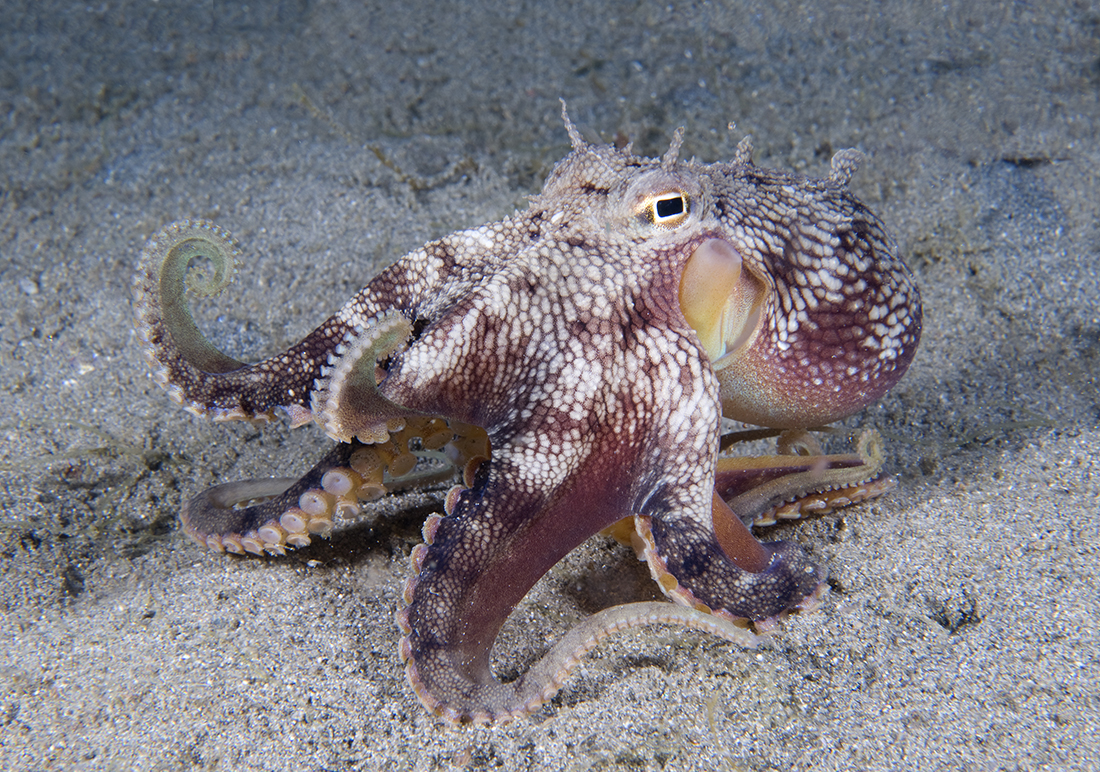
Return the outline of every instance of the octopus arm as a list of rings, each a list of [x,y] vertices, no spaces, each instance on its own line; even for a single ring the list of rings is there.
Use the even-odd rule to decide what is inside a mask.
[[[634,545],[663,591],[677,602],[733,620],[751,621],[759,631],[771,630],[779,617],[792,610],[813,608],[824,590],[825,571],[810,560],[798,545],[786,541],[761,543],[749,531],[748,524],[766,525],[812,513],[820,514],[883,494],[894,486],[891,479],[879,477],[882,465],[881,442],[875,432],[863,432],[856,453],[826,455],[801,432],[796,446],[781,444],[782,454],[719,459],[715,466],[715,489],[708,519],[701,520],[685,508],[668,503],[657,507],[651,515],[635,517]]]
[[[798,545],[788,542],[760,543],[722,499],[716,495],[711,498],[710,512],[704,519],[676,507],[659,506],[650,514],[634,517],[638,540],[635,545],[663,592],[678,603],[735,622],[753,621],[761,629],[770,629],[778,616],[796,608],[810,608],[823,590],[824,571],[810,560]]]
[[[781,519],[797,519],[806,514],[822,514],[881,495],[894,487],[892,477],[881,475],[884,462],[881,437],[877,432],[866,430],[859,435],[855,453],[825,454],[810,434],[804,431],[786,431],[779,436],[779,454],[770,456],[719,457],[716,467],[715,489],[717,494],[744,523],[755,525],[770,525]]]
[[[501,683],[490,671],[490,653],[498,632],[510,612],[535,582],[567,552],[601,527],[601,520],[614,519],[614,496],[602,491],[595,500],[592,482],[557,486],[533,485],[518,452],[494,447],[493,459],[477,468],[469,488],[454,491],[447,497],[445,517],[431,516],[424,526],[425,542],[412,553],[412,573],[404,592],[406,607],[397,614],[402,634],[400,649],[412,687],[428,709],[452,722],[485,722],[503,720],[534,710],[555,688],[524,676],[509,684]]]
[[[307,546],[313,536],[328,536],[340,516],[352,513],[352,501],[341,501],[334,493],[325,491],[325,481],[332,487],[332,470],[343,470],[346,475],[353,454],[362,447],[359,443],[337,445],[300,479],[276,478],[238,481],[211,487],[186,502],[181,512],[181,520],[185,531],[193,540],[218,552],[282,554],[289,547]]]
[[[174,401],[196,414],[219,420],[270,420],[276,408],[281,408],[296,426],[312,420],[311,398],[315,380],[323,376],[331,355],[350,336],[363,337],[363,328],[381,320],[370,318],[369,312],[379,306],[369,285],[340,310],[289,350],[255,364],[242,363],[219,350],[203,336],[194,321],[187,302],[187,293],[212,296],[231,283],[240,251],[228,232],[207,221],[181,221],[170,225],[150,239],[142,255],[134,287],[134,308],[136,324],[156,379]],[[386,329],[388,345],[396,345],[391,330]]]

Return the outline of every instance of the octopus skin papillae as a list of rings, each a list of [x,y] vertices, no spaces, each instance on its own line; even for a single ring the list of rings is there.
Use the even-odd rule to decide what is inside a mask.
[[[428,243],[386,268],[295,347],[254,365],[239,362],[208,343],[192,320],[185,295],[214,293],[229,283],[239,252],[228,233],[208,222],[178,221],[154,236],[144,250],[135,283],[135,315],[153,372],[173,400],[201,417],[266,421],[281,411],[296,426],[316,421],[338,444],[303,478],[246,481],[213,487],[187,501],[180,516],[187,534],[218,552],[282,555],[354,522],[388,487],[418,473],[426,456],[461,476],[424,527],[397,615],[399,650],[413,691],[428,710],[450,722],[503,722],[529,714],[553,696],[584,653],[613,631],[654,623],[684,624],[749,646],[788,611],[814,607],[823,592],[825,573],[793,542],[760,543],[749,527],[856,503],[888,490],[878,435],[865,431],[853,453],[826,455],[804,431],[849,416],[883,395],[906,371],[921,337],[921,301],[913,279],[879,220],[848,189],[859,154],[842,150],[825,180],[754,166],[747,137],[729,163],[681,161],[679,130],[662,159],[586,142],[562,112],[573,147],[523,213]],[[640,602],[609,608],[585,619],[519,678],[504,684],[490,672],[490,652],[504,620],[537,580],[574,547],[603,529],[631,542],[671,602]],[[722,452],[721,417],[783,430],[775,454],[731,456]],[[204,280],[187,274],[199,258],[213,269]]]

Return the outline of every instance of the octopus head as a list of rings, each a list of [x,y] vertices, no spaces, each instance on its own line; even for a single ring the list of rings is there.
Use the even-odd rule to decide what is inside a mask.
[[[716,236],[700,242],[688,258],[680,281],[679,300],[685,319],[697,333],[720,382],[724,415],[749,423],[780,428],[796,428],[826,424],[852,414],[881,397],[904,375],[918,346],[921,328],[921,300],[914,281],[876,217],[847,193],[847,179],[853,167],[850,155],[834,158],[834,172],[821,190],[828,209],[811,200],[787,228],[775,228],[764,238],[747,236],[734,215],[722,220]]]

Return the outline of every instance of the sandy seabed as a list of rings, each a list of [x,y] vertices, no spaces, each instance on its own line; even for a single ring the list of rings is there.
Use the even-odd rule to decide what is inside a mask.
[[[0,767],[5,769],[598,770],[1085,770],[1100,767],[1100,279],[1100,7],[1095,3],[883,3],[868,11],[845,3],[352,3],[50,2],[0,6],[0,674]],[[319,430],[206,424],[175,408],[150,379],[132,328],[128,287],[144,239],[180,217],[211,218],[240,237],[247,259],[231,292],[200,309],[204,330],[238,357],[253,360],[286,348],[326,317],[382,266],[431,238],[510,215],[568,150],[557,98],[592,141],[633,140],[639,153],[661,154],[676,126],[686,126],[685,157],[729,158],[742,135],[754,135],[757,163],[821,175],[836,149],[858,146],[868,157],[853,188],[889,225],[920,282],[926,307],[923,347],[902,385],[849,423],[880,429],[899,488],[879,501],[781,529],[829,568],[831,591],[818,612],[794,617],[754,652],[671,627],[629,632],[601,646],[552,702],[530,719],[500,728],[450,728],[427,716],[404,681],[392,618],[425,513],[439,509],[439,489],[387,499],[357,532],[280,560],[213,557],[184,538],[175,516],[183,499],[218,481],[301,474],[327,445]],[[497,648],[498,672],[517,673],[576,621],[608,604],[656,597],[651,581],[628,550],[595,538],[558,565],[517,608]]]

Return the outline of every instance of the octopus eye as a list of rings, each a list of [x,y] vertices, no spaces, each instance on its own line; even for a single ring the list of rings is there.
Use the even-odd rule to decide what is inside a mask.
[[[689,200],[686,194],[679,191],[673,191],[649,197],[643,201],[638,213],[639,218],[651,224],[664,228],[675,228],[685,221],[690,211]]]

